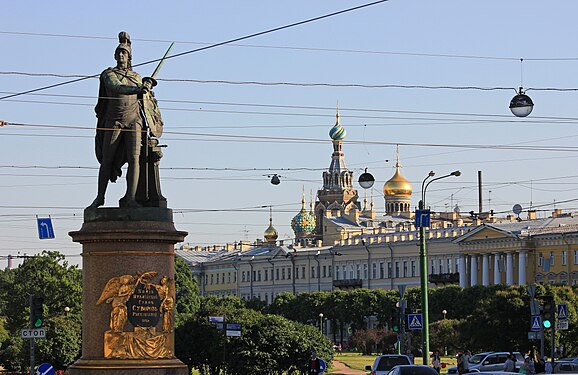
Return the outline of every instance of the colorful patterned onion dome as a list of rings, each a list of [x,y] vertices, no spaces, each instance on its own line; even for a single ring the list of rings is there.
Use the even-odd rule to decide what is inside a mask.
[[[291,226],[293,230],[296,235],[307,235],[313,232],[316,226],[316,220],[315,216],[308,212],[305,208],[305,200],[303,196],[302,201],[302,206],[300,212],[293,218],[291,222]]]
[[[340,117],[338,112],[337,111],[336,118],[336,122],[334,126],[330,129],[329,134],[332,140],[339,141],[339,140],[343,140],[346,136],[346,131],[344,127],[340,124]]]
[[[413,190],[412,186],[408,180],[401,175],[399,169],[399,165],[396,166],[396,171],[393,177],[384,184],[383,190],[384,196],[411,196]]]

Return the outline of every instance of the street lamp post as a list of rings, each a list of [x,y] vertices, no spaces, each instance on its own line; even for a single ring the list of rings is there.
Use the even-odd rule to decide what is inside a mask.
[[[420,221],[419,225],[420,241],[420,276],[421,296],[422,320],[422,345],[423,365],[429,365],[429,321],[428,298],[428,286],[427,263],[426,241],[425,234],[425,226]],[[449,174],[431,179],[426,183],[426,181],[435,175],[435,171],[430,171],[422,183],[421,190],[421,199],[418,206],[419,210],[424,210],[426,206],[426,193],[428,186],[433,182],[445,178],[453,176],[457,177],[461,175],[461,171],[455,171]]]
[[[320,325],[320,331],[323,336],[323,318],[324,314],[323,313],[319,313]]]
[[[447,310],[443,309],[445,310],[442,310],[443,317],[444,321],[446,318]]]

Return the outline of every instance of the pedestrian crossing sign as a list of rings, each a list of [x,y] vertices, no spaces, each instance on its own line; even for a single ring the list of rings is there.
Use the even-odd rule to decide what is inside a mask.
[[[408,314],[408,328],[411,330],[419,330],[423,329],[423,324],[422,315],[420,314]]]
[[[541,318],[538,314],[537,316],[532,316],[531,319],[531,331],[541,331]]]
[[[567,320],[568,316],[567,309],[567,305],[565,304],[559,304],[558,307],[558,320]]]

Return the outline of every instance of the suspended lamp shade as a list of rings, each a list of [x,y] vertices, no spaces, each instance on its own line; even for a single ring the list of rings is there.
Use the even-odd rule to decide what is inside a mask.
[[[509,108],[513,114],[517,117],[526,117],[532,112],[534,104],[532,100],[528,95],[524,94],[521,87],[517,94],[511,100]]]
[[[367,172],[366,168],[364,173],[359,176],[358,182],[362,188],[367,189],[371,188],[374,185],[375,179],[373,175]]]

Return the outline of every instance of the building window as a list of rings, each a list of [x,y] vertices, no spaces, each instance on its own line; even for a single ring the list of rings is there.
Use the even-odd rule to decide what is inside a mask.
[[[550,257],[551,263],[549,264],[554,265],[555,263],[555,257],[553,252],[550,252]]]
[[[302,279],[305,279],[306,277],[306,270],[305,266],[302,266],[302,271],[301,275]]]
[[[562,265],[566,265],[567,263],[567,251],[563,250],[562,253]]]
[[[252,281],[256,281],[256,272],[257,271],[253,270],[252,275]]]
[[[414,277],[416,276],[416,264],[415,260],[412,260],[411,263],[411,276]]]
[[[385,278],[384,267],[384,263],[382,262],[379,263],[379,268],[380,276],[379,276],[381,279]]]
[[[327,267],[325,264],[323,267],[323,278],[326,278],[327,276]]]
[[[356,267],[356,279],[361,279],[361,269],[360,264],[357,264]]]
[[[354,279],[354,269],[353,265],[350,265],[349,268],[349,279]]]
[[[231,281],[231,272],[228,272],[227,279],[229,281],[227,281],[230,285]]]
[[[544,254],[540,253],[538,255],[538,266],[542,267],[543,263],[543,255]]]
[[[363,271],[364,279],[368,279],[368,266],[369,265],[365,264],[363,266]]]
[[[448,258],[446,261],[447,272],[450,273],[452,272],[452,265],[451,258]]]
[[[331,279],[332,275],[332,267],[330,264],[328,267],[328,277],[330,277]]]
[[[377,277],[377,263],[372,263],[372,279],[376,279]]]
[[[433,274],[435,273],[435,260],[432,259],[430,262],[430,273]]]
[[[291,277],[291,267],[287,268],[287,277],[290,281]]]
[[[207,285],[208,283],[208,275],[205,275],[204,280],[204,284]]]
[[[282,280],[285,280],[285,268],[282,268],[281,270],[282,276]]]
[[[216,278],[215,283],[218,284],[219,284],[219,274],[216,274],[216,276],[215,280]]]
[[[246,276],[245,271],[242,271],[242,282],[245,282],[246,280]]]
[[[444,273],[443,268],[443,259],[439,259],[438,266],[439,264],[439,274],[440,274]]]
[[[387,274],[388,278],[393,278],[392,269],[392,263],[388,261],[387,264]]]
[[[338,264],[335,269],[335,276],[336,280],[340,280],[340,272],[339,270],[340,268]]]
[[[395,263],[395,277],[398,278],[400,277],[400,268],[399,263],[397,260]]]
[[[313,266],[312,265],[311,270],[310,278],[313,279],[315,278],[315,267]]]
[[[210,284],[212,285],[214,281],[214,275],[211,275],[210,280]]]
[[[275,269],[275,279],[278,280],[279,280],[280,275],[279,274],[279,269],[277,269],[279,268]]]
[[[264,272],[264,281],[268,281],[268,269],[265,269]]]
[[[257,273],[257,280],[260,281],[261,281],[261,270],[258,270]]]
[[[574,250],[573,253],[574,263],[575,265],[578,264],[578,250]]]
[[[403,278],[408,277],[408,263],[407,261],[403,261]]]
[[[233,275],[234,281],[232,282],[237,283],[237,273],[236,271]]]

